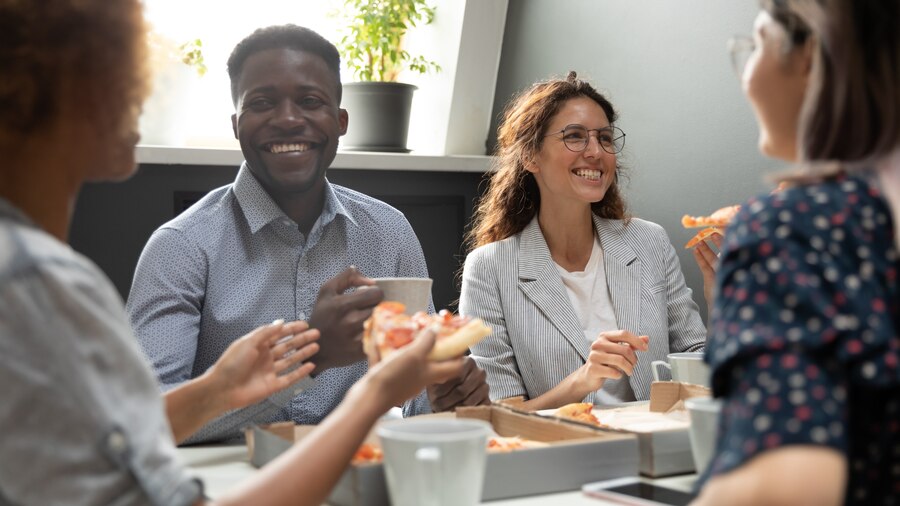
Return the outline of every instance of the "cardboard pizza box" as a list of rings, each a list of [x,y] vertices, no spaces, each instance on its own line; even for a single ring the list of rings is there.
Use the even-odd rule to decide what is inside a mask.
[[[640,472],[651,477],[657,477],[696,472],[691,450],[688,427],[683,429],[654,431],[647,433],[637,433],[641,458]],[[682,401],[694,397],[711,397],[711,390],[705,386],[668,381],[670,382],[654,382],[651,386],[650,402],[645,406],[651,412],[665,413],[674,407],[687,411]]]
[[[503,453],[488,453],[482,501],[580,489],[583,484],[594,481],[636,475],[638,470],[638,441],[634,435],[600,431],[556,420],[520,413],[501,406],[460,408],[455,414],[423,415],[429,417],[452,416],[485,420],[490,423],[498,435],[506,437],[518,436],[525,439],[547,442],[547,446]],[[328,500],[330,506],[385,506],[390,504],[384,473],[383,464],[351,464],[336,486]],[[279,423],[266,426],[249,428],[246,433],[251,463],[258,468],[272,460],[311,432],[314,427],[295,425],[291,423]],[[367,438],[367,442],[378,442],[373,430]]]
[[[595,408],[593,413],[603,420],[605,411],[607,415],[613,411],[629,415],[635,415],[641,413],[665,413],[671,410],[685,410],[679,414],[685,421],[673,425],[647,423],[645,419],[642,424],[631,429],[619,428],[614,429],[598,427],[574,420],[558,419],[564,422],[585,427],[601,432],[633,433],[638,439],[640,461],[639,468],[640,474],[654,478],[696,472],[689,440],[689,418],[682,402],[691,397],[711,397],[711,390],[704,386],[668,381],[652,382],[650,400],[629,403],[613,408]],[[521,412],[521,407],[513,398],[506,406]],[[536,416],[553,416],[549,413],[556,410],[547,410],[532,414]]]

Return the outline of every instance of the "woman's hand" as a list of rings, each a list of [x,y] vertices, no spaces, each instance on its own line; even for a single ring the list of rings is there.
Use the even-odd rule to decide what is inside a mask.
[[[262,326],[232,343],[218,360],[204,375],[209,375],[216,395],[221,395],[222,404],[227,409],[236,409],[256,403],[308,376],[316,365],[306,362],[292,370],[291,368],[313,356],[319,348],[316,342],[320,333],[303,321],[287,323],[277,321],[270,325]]]
[[[576,391],[583,397],[589,393],[598,390],[606,379],[618,379],[625,375],[631,376],[637,361],[636,351],[646,351],[648,348],[649,336],[638,336],[626,330],[617,330],[600,333],[597,339],[592,343],[590,353],[586,363],[569,376]]]
[[[430,360],[426,357],[435,345],[436,333],[429,329],[425,329],[408,345],[398,350],[376,364],[370,364],[369,372],[358,385],[369,390],[369,394],[379,397],[384,411],[417,395],[428,385],[442,383],[461,375],[464,363],[462,358],[438,362]]]
[[[715,279],[718,266],[718,253],[711,248],[709,244],[710,240],[715,245],[717,250],[721,249],[723,237],[719,234],[713,234],[706,240],[701,242],[694,248],[693,253],[695,260],[701,271],[703,277],[704,293],[710,313],[714,300]]]

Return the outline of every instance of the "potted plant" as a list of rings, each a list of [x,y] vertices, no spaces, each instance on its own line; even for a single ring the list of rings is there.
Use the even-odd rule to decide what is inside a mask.
[[[441,70],[439,65],[418,55],[414,56],[403,48],[404,37],[409,27],[429,24],[434,21],[435,8],[427,5],[425,0],[344,0],[344,9],[341,13],[346,27],[337,46],[345,63],[358,81],[344,84],[342,105],[351,114],[348,130],[341,143],[342,149],[351,150],[407,152],[406,143],[413,90],[417,88],[410,84],[396,82],[399,73],[404,70],[422,73]]]

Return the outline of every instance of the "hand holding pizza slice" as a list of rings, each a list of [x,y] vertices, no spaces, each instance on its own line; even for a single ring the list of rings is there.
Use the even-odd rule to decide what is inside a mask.
[[[449,360],[463,355],[467,349],[489,335],[492,331],[482,320],[455,315],[446,310],[430,315],[423,312],[418,312],[411,316],[405,314],[405,305],[399,302],[385,301],[375,307],[371,316],[364,324],[363,344],[365,352],[372,362],[376,363],[412,342],[422,330],[431,329],[436,333],[436,342],[428,358],[434,361]]]
[[[722,235],[722,229],[727,226],[740,210],[740,205],[722,207],[708,216],[694,216],[684,215],[682,219],[682,225],[686,228],[696,228],[705,227],[694,236],[685,246],[686,249],[690,249],[714,234]]]

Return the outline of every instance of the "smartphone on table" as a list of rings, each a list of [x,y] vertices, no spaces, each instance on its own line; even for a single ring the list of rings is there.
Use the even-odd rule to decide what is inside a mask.
[[[625,477],[582,485],[582,490],[585,495],[628,506],[657,506],[661,505],[678,506],[686,506],[697,497],[694,494],[687,492],[654,484],[638,477]]]

